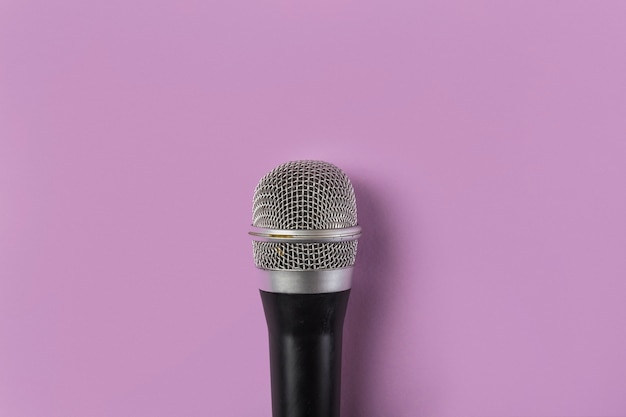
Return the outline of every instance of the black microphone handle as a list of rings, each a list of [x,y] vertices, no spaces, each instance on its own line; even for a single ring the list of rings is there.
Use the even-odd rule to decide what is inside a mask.
[[[272,405],[273,417],[339,417],[340,408],[342,331],[350,290],[332,293],[312,294],[288,294],[267,292],[260,290],[267,323],[269,335]]]

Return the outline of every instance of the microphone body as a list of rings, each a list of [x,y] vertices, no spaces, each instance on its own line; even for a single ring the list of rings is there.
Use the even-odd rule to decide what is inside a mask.
[[[351,183],[345,174],[335,166],[321,161],[294,161],[279,166],[263,177],[255,190],[252,231],[255,263],[260,273],[259,287],[268,329],[270,357],[272,412],[273,417],[340,417],[341,363],[343,325],[349,297],[357,243],[361,230],[356,221],[356,203]]]
[[[260,290],[269,333],[271,383],[273,417],[340,417],[341,360],[343,324],[349,296],[350,290],[332,293],[318,294],[284,294],[267,292]]]

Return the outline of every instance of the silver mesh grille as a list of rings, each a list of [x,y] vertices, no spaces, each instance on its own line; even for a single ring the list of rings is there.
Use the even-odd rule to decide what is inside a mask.
[[[357,240],[352,241],[329,243],[291,243],[261,242],[253,241],[254,256],[256,265],[264,269],[283,270],[308,270],[331,269],[341,268],[353,265],[357,247]]]
[[[253,204],[253,226],[261,228],[291,230],[319,230],[347,228],[357,225],[356,203],[353,188],[347,176],[337,166],[321,161],[292,161],[279,166],[263,177],[255,189]],[[290,243],[253,241],[255,265],[264,269],[287,270],[310,270],[343,268],[354,264],[358,242],[354,241],[319,243]]]

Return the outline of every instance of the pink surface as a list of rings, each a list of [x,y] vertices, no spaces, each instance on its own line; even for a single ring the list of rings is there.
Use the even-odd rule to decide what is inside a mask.
[[[414,416],[625,416],[626,402],[626,3],[621,1],[475,2],[367,1],[152,1],[6,0],[0,3],[0,417],[270,416],[269,363],[265,322],[254,278],[249,229],[252,192],[258,179],[277,164],[294,159],[323,159],[341,166],[353,179],[364,230],[345,331],[343,417]]]

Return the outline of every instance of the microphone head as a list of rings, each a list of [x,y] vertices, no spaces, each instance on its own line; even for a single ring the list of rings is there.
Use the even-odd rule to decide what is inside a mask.
[[[253,200],[253,219],[252,224],[254,231],[249,233],[254,236],[253,247],[255,264],[259,268],[271,270],[312,270],[345,268],[354,265],[360,228],[357,222],[356,201],[352,185],[345,173],[332,164],[321,161],[304,160],[288,162],[277,167],[264,176],[256,187]]]

